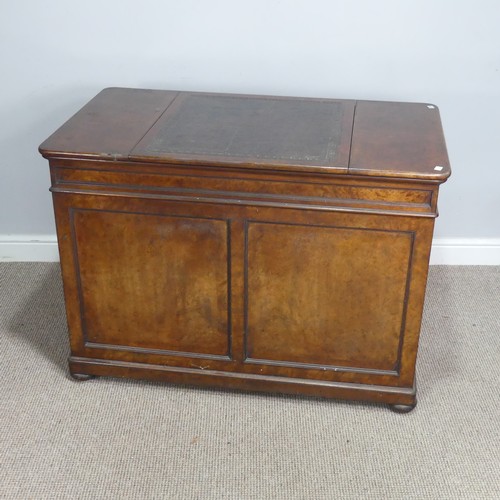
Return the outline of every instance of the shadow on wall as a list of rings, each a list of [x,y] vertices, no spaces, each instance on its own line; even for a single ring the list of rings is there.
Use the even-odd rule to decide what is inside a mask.
[[[31,285],[16,290],[12,290],[8,293],[21,294],[21,297],[13,299],[17,306],[7,323],[8,333],[21,343],[20,350],[24,351],[27,347],[36,351],[34,354],[40,354],[54,364],[57,369],[65,373],[69,373],[67,362],[69,354],[69,343],[61,275],[58,263],[20,263],[16,264],[2,264],[10,267],[15,275],[7,277],[4,291],[8,290],[10,284],[13,289],[20,283]]]

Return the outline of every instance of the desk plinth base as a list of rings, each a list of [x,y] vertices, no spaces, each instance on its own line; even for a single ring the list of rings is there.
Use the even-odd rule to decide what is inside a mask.
[[[273,376],[265,376],[234,372],[226,372],[126,362],[70,357],[69,362],[71,376],[78,381],[86,380],[99,376],[150,380],[187,385],[261,392],[278,393],[381,403],[389,404],[392,410],[399,413],[406,413],[412,410],[416,405],[416,389],[415,385],[411,388],[323,381]]]

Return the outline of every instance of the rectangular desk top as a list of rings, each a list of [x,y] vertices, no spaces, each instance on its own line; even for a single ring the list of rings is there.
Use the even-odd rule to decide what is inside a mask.
[[[443,181],[451,174],[438,108],[430,104],[221,94],[116,88],[107,88],[102,91],[40,146],[40,152],[47,158],[68,158],[184,165],[221,166],[252,169],[296,171]]]

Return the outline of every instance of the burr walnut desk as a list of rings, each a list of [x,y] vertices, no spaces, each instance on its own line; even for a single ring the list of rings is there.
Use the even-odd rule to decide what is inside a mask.
[[[415,366],[439,185],[451,174],[438,109],[431,104],[272,97],[111,88],[105,89],[40,146],[40,153],[49,160],[71,348],[70,373],[78,379],[102,376],[142,378],[194,384],[383,402],[400,411],[409,411],[416,405]]]

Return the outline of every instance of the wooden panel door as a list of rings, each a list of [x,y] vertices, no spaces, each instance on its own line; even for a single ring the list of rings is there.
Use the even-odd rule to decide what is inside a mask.
[[[197,217],[164,215],[110,210],[94,210],[74,208],[72,212],[73,244],[78,268],[83,334],[86,347],[125,347],[153,353],[201,354],[226,358],[230,353],[228,314],[228,268],[227,264],[228,226],[225,220]]]
[[[288,223],[251,222],[247,225],[247,299],[246,350],[247,362],[255,362],[300,368],[306,366],[329,370],[341,369],[367,370],[377,373],[395,373],[398,369],[401,340],[404,332],[406,308],[414,234],[407,231],[293,224]]]

